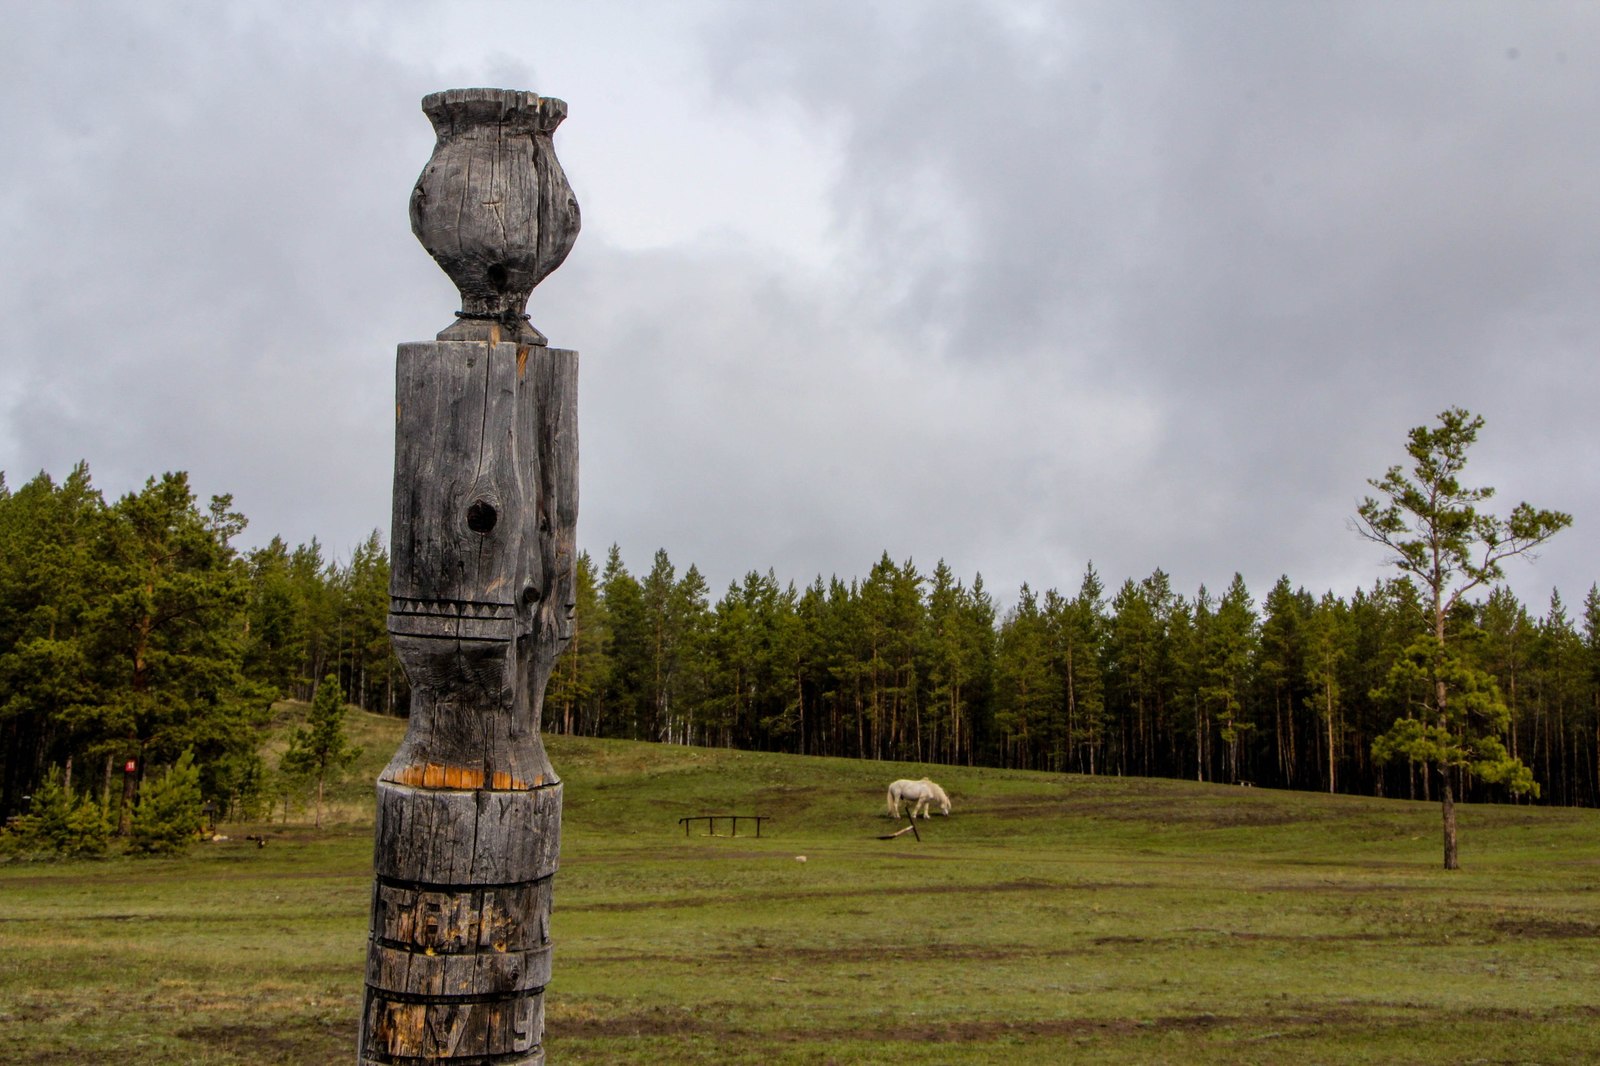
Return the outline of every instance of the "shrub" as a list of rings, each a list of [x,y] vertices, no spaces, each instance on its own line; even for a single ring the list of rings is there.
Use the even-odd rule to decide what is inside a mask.
[[[109,808],[87,795],[74,797],[63,784],[61,771],[51,768],[31,799],[29,813],[18,818],[0,837],[0,852],[15,855],[56,855],[70,857],[84,857],[104,854],[114,830]]]
[[[130,846],[134,851],[155,854],[175,854],[185,850],[196,841],[203,826],[202,801],[198,769],[193,762],[192,751],[186,750],[166,773],[145,785],[133,813]]]

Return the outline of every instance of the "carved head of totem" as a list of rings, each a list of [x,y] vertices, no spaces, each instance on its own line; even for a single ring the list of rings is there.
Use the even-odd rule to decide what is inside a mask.
[[[410,212],[413,233],[461,291],[460,322],[440,333],[439,340],[504,340],[543,346],[546,338],[528,323],[525,309],[531,290],[562,263],[572,247],[581,224],[578,206],[554,150],[552,134],[567,115],[566,102],[524,91],[478,88],[436,92],[423,99],[423,109],[437,133],[437,144],[412,193]]]

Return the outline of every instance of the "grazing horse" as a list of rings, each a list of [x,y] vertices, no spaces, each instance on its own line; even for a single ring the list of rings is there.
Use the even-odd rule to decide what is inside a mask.
[[[951,804],[948,796],[940,786],[926,778],[920,780],[903,779],[895,781],[888,787],[887,804],[890,816],[899,818],[903,802],[912,804],[911,815],[913,819],[919,815],[925,819],[929,817],[929,804],[936,801],[940,806],[942,815],[950,815]]]

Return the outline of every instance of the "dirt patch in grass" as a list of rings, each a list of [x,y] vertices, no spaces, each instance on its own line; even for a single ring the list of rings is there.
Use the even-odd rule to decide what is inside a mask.
[[[964,814],[1000,817],[1007,820],[1068,819],[1083,821],[1144,822],[1154,827],[1183,826],[1187,828],[1218,829],[1283,826],[1307,820],[1300,812],[1275,803],[1252,800],[1230,803],[1215,802],[1182,805],[1171,802],[1136,799],[1109,802],[1077,800],[1000,803],[975,803],[962,809]]]
[[[784,943],[759,943],[743,945],[736,950],[679,954],[656,951],[628,951],[588,955],[585,962],[600,964],[668,963],[686,966],[709,962],[746,963],[764,959],[801,963],[839,964],[854,963],[926,963],[955,961],[994,962],[1072,958],[1096,955],[1108,949],[1133,948],[1160,948],[1220,940],[1244,943],[1299,944],[1381,943],[1415,938],[1367,932],[1315,934],[1278,934],[1192,928],[1179,935],[1151,936],[1117,935],[1094,937],[1081,944],[1046,948],[1033,943],[972,944],[938,943],[887,946],[883,944],[813,946]]]
[[[1382,897],[1405,895],[1432,896],[1438,894],[1438,889],[1428,884],[1410,884],[1387,882],[1337,882],[1322,878],[1315,886],[1309,886],[1305,883],[1290,882],[1253,886],[1252,890],[1264,893],[1286,893],[1299,895],[1312,891],[1335,895],[1370,895]],[[1366,862],[1362,866],[1367,869],[1377,869],[1389,866],[1399,866],[1404,864],[1385,864]]]
[[[664,1008],[606,1016],[596,1011],[585,1011],[578,1015],[564,1018],[553,1014],[546,1019],[547,1034],[553,1032],[561,1038],[584,1039],[624,1037],[653,1037],[692,1034],[727,1034],[748,1032],[689,1012]]]
[[[1221,1016],[1209,1013],[1164,1016],[1147,1019],[1097,1019],[1063,1018],[886,1024],[875,1018],[870,1031],[872,1040],[890,1043],[985,1044],[1009,1038],[1058,1038],[1091,1035],[1127,1035],[1143,1033],[1207,1031],[1222,1028],[1264,1026],[1307,1029],[1330,1024],[1361,1022],[1362,1018],[1350,1011],[1272,1017]],[[605,1017],[586,1010],[581,1017],[549,1020],[549,1032],[557,1039],[594,1039],[693,1035],[715,1039],[754,1038],[772,1044],[824,1044],[859,1039],[864,1033],[859,1029],[753,1030],[743,1025],[722,1023],[708,1013],[660,1009]]]
[[[1137,1032],[1201,1031],[1241,1024],[1246,1020],[1207,1014],[1172,1016],[1143,1020],[1117,1019],[1041,1019],[1025,1021],[980,1021],[894,1026],[879,1030],[875,1035],[884,1041],[901,1042],[991,1043],[1009,1037],[1061,1038],[1094,1034],[1131,1034]]]
[[[291,1026],[271,1025],[208,1024],[179,1031],[174,1035],[214,1050],[239,1054],[241,1062],[261,1063],[280,1062],[300,1063],[314,1061],[325,1055],[329,1061],[336,1061],[354,1047],[358,1037],[355,1024],[326,1024]]]
[[[1534,917],[1509,917],[1496,920],[1490,925],[1494,932],[1521,939],[1591,939],[1600,934],[1600,926],[1587,922],[1568,919],[1553,919]]]
[[[896,852],[885,856],[892,860],[899,860],[903,861],[914,860],[951,861],[948,856],[916,852]]]
[[[724,1023],[702,1014],[664,1008],[605,1017],[590,1011],[571,1019],[549,1020],[549,1032],[561,1039],[591,1039],[693,1035],[708,1037],[756,1037],[771,1043],[828,1043],[861,1037],[860,1030],[754,1030],[742,1025]],[[873,1024],[872,1039],[887,1042],[939,1042],[984,1043],[1015,1035],[1061,1036],[1095,1032],[1133,1032],[1141,1030],[1194,1030],[1234,1024],[1241,1020],[1208,1015],[1177,1016],[1147,1020],[1040,1019],[1025,1021],[982,1021],[893,1025]]]
[[[70,1050],[64,1051],[30,1050],[26,1059],[19,1059],[15,1061],[30,1063],[34,1066],[55,1066],[69,1064],[73,1066],[82,1066],[84,1059],[82,1052]]]
[[[587,1008],[570,1017],[551,1016],[547,1035],[556,1041],[691,1036],[734,1043],[754,1040],[766,1045],[823,1045],[860,1039],[869,1031],[873,1042],[982,1045],[1001,1041],[1067,1039],[1087,1037],[1124,1038],[1148,1034],[1226,1032],[1234,1039],[1252,1042],[1302,1038],[1337,1027],[1369,1027],[1396,1011],[1438,1017],[1438,1008],[1421,1004],[1373,1004],[1369,1007],[1290,1007],[1280,1014],[1219,1015],[1208,1012],[1162,1015],[1149,1018],[1053,1018],[1010,1020],[933,1021],[896,1023],[874,1018],[868,1030],[860,1028],[758,1030],[744,1024],[719,1021],[714,1006],[697,1011],[657,1009],[608,1016]],[[1445,1017],[1482,1022],[1576,1021],[1600,1015],[1600,1008],[1574,1007],[1549,1012],[1511,1008],[1478,1008],[1445,1013]]]
[[[698,907],[735,904],[746,905],[758,902],[812,902],[833,899],[856,899],[866,896],[922,896],[932,894],[973,894],[1080,889],[1085,886],[1069,886],[1039,879],[1023,879],[1008,882],[954,885],[873,887],[870,892],[857,888],[830,890],[770,892],[733,892],[704,896],[613,901],[598,903],[563,905],[563,912],[626,912],[667,908]]]

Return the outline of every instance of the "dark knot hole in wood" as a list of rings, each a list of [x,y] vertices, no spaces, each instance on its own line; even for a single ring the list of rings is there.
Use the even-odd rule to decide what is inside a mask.
[[[466,517],[468,528],[474,532],[485,536],[494,529],[498,516],[495,507],[486,500],[477,500],[469,506]]]
[[[491,286],[498,292],[505,292],[507,287],[508,275],[506,267],[500,263],[493,263],[487,269],[487,278]]]

